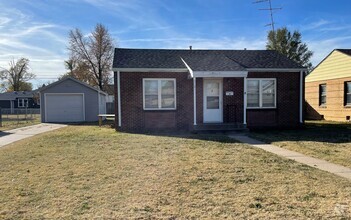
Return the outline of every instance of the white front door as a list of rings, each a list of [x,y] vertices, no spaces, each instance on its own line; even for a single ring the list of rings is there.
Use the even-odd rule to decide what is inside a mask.
[[[204,123],[223,122],[222,111],[223,113],[222,100],[222,80],[220,79],[204,79],[204,83],[203,87],[204,91]]]

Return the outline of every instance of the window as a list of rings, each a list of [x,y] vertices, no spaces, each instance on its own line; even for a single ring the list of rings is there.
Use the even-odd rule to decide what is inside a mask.
[[[327,96],[326,91],[326,84],[320,84],[319,87],[319,105],[321,106],[325,106],[326,104],[326,99],[327,98],[326,94]]]
[[[176,83],[175,79],[143,79],[144,105],[144,109],[147,110],[171,110],[176,109]]]
[[[247,82],[247,107],[250,108],[275,108],[276,106],[276,79],[248,79]]]
[[[18,107],[28,107],[28,99],[18,99]]]
[[[350,106],[351,106],[351,82],[345,82],[345,96],[344,94],[345,100],[345,105]]]

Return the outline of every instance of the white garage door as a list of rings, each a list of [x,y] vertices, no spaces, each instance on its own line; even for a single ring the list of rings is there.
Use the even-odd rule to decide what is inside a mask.
[[[84,121],[84,98],[83,94],[45,94],[45,108],[46,122],[79,122]]]

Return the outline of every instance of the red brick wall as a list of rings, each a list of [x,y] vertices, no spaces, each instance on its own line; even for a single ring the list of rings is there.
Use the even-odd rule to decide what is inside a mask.
[[[188,78],[188,73],[130,73],[120,72],[121,82],[121,94],[122,128],[119,130],[138,131],[144,131],[158,129],[187,130],[191,129],[193,124],[193,80]],[[299,73],[249,73],[248,78],[277,78],[277,109],[271,109],[247,110],[247,118],[248,128],[272,126],[294,127],[299,125]],[[177,109],[168,111],[147,111],[143,110],[143,99],[142,82],[143,78],[176,78]],[[244,83],[243,78],[223,78],[223,119],[224,123],[243,123],[243,87]],[[203,123],[203,78],[198,78],[196,82],[197,86],[196,94],[197,100],[197,124]],[[226,91],[234,91],[234,96],[226,96]],[[118,124],[117,107],[117,100],[116,103],[116,124]],[[115,93],[117,98],[117,87],[115,87]],[[115,76],[115,85],[117,85],[117,81]]]
[[[257,73],[251,72],[248,74],[248,78],[276,78],[277,88],[277,93],[276,91],[277,99],[277,108],[273,109],[247,109],[247,125],[249,128],[262,127],[295,127],[299,126],[299,114],[300,92],[300,72],[274,73],[263,73],[261,72]]]
[[[156,129],[188,130],[190,125],[193,121],[193,98],[192,80],[188,78],[188,73],[142,73],[138,72],[134,73],[126,72],[120,72],[121,108],[122,119],[121,122],[122,126],[120,130],[137,131],[158,130]],[[143,110],[143,93],[142,82],[143,78],[176,78],[176,110]]]
[[[243,78],[223,78],[223,119],[224,123],[243,123],[243,98],[244,86],[244,82]],[[226,91],[233,91],[235,95],[231,96],[226,96]]]

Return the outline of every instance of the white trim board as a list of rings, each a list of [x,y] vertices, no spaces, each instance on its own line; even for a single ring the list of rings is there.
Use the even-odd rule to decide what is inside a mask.
[[[115,72],[148,72],[188,72],[188,69],[186,68],[113,68],[112,70]]]
[[[247,71],[193,71],[193,76],[196,77],[212,78],[227,77],[247,77],[248,73]]]
[[[305,68],[296,68],[298,69],[290,68],[247,68],[246,70],[250,72],[294,72],[307,71],[307,69]]]

